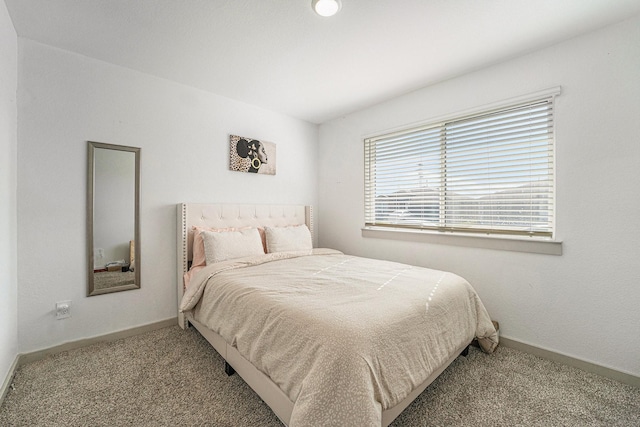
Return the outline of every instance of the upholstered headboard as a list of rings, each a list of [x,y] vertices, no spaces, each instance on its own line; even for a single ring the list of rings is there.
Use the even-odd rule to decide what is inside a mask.
[[[177,207],[177,275],[178,303],[179,305],[184,291],[183,276],[187,271],[192,257],[193,235],[192,227],[197,226],[214,228],[247,227],[263,227],[267,226],[276,227],[306,224],[314,237],[312,207],[301,205],[261,205],[239,204],[214,204],[180,203]],[[179,322],[182,326],[184,322],[183,316],[179,313]]]

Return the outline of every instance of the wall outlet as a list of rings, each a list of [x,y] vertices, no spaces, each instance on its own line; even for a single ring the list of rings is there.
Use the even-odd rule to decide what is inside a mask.
[[[56,319],[58,320],[71,317],[71,301],[61,301],[56,303]]]

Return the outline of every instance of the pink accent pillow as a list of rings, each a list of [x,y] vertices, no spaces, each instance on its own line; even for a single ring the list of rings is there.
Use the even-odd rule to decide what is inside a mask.
[[[199,267],[192,268],[187,272],[183,274],[184,284],[184,289],[186,289],[189,285],[191,279],[197,272],[203,268],[205,267],[203,266],[197,266]]]

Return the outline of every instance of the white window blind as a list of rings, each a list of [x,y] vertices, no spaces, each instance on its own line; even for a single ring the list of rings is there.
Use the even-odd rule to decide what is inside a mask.
[[[554,147],[553,95],[545,98],[432,124],[365,139],[365,220],[367,226],[405,227],[469,233],[504,234],[553,237],[554,225]]]

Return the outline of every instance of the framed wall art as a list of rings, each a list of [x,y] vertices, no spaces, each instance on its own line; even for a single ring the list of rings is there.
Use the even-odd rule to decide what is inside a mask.
[[[271,142],[235,135],[230,135],[230,170],[244,172],[274,175],[276,174],[276,145]]]

